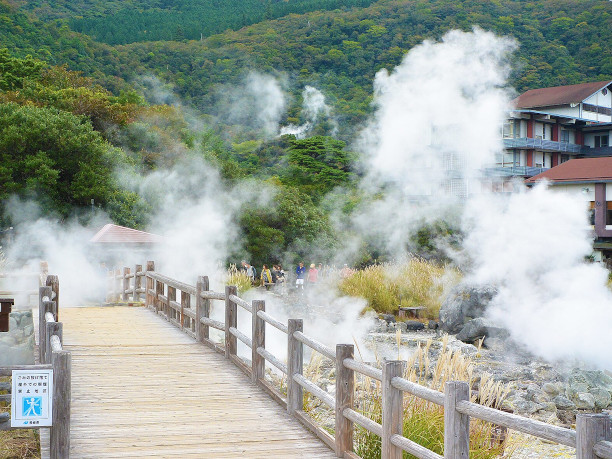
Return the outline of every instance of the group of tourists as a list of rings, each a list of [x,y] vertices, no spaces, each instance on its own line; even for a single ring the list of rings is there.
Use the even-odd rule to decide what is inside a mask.
[[[242,263],[242,270],[249,278],[253,285],[265,286],[268,290],[273,286],[279,286],[285,287],[288,281],[287,276],[281,265],[272,265],[271,270],[268,265],[264,264],[258,276],[256,268],[249,263],[243,260]],[[314,263],[310,264],[309,269],[305,266],[304,262],[300,262],[295,269],[295,288],[303,290],[305,286],[314,285],[324,278],[330,275],[334,269],[319,263],[318,266]],[[343,269],[348,269],[345,264]],[[342,276],[342,269],[340,273]]]

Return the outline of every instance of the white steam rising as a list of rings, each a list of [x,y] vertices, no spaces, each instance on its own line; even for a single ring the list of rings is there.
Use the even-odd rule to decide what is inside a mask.
[[[462,224],[466,237],[464,251],[459,256],[470,261],[473,271],[467,273],[465,282],[494,285],[500,290],[487,313],[491,319],[508,328],[513,338],[537,354],[549,359],[573,359],[602,368],[612,368],[612,338],[608,330],[612,321],[612,295],[606,286],[607,272],[600,264],[585,264],[584,258],[593,251],[583,198],[555,192],[542,186],[508,196],[487,193],[479,181],[479,171],[488,164],[494,164],[494,154],[501,151],[500,128],[511,92],[505,87],[508,70],[508,56],[515,47],[513,41],[477,29],[470,33],[451,31],[438,43],[426,42],[410,51],[392,74],[381,70],[375,81],[377,112],[364,133],[362,147],[366,157],[367,174],[362,186],[372,194],[382,191],[383,197],[366,206],[354,221],[358,230],[399,256],[406,251],[411,233],[421,223],[439,219]]]
[[[609,273],[601,264],[586,264],[583,259],[591,253],[592,247],[585,203],[580,197],[552,191],[543,184],[530,191],[514,194],[509,197],[497,195],[471,201],[466,212],[466,228],[470,230],[464,246],[474,263],[471,279],[480,284],[494,284],[500,290],[487,311],[491,319],[509,329],[516,341],[524,344],[533,352],[551,360],[574,359],[608,369],[612,368],[612,336],[609,331],[612,320],[612,294],[606,285]]]
[[[305,120],[303,124],[299,125],[290,124],[286,126],[281,127],[280,135],[291,134],[295,135],[299,139],[303,139],[310,133],[320,118],[329,118],[331,114],[331,108],[326,102],[324,94],[316,88],[306,85],[302,93],[303,102],[302,107],[302,118]],[[335,135],[337,131],[337,125],[334,119],[331,120],[332,128],[331,135]]]
[[[359,149],[365,153],[367,176],[362,185],[370,196],[384,189],[384,198],[378,200],[355,219],[355,223],[362,233],[373,235],[379,244],[398,254],[404,253],[411,233],[419,224],[440,218],[454,219],[456,200],[480,187],[475,177],[482,165],[493,160],[493,154],[500,149],[499,128],[508,100],[505,83],[509,70],[507,59],[516,44],[511,40],[497,37],[491,33],[477,29],[471,33],[452,31],[446,34],[440,43],[426,41],[409,52],[400,65],[390,73],[383,69],[377,75],[374,83],[376,114],[363,133]],[[389,225],[372,227],[371,221],[389,222]]]
[[[248,126],[259,131],[268,138],[277,135],[280,120],[286,109],[286,97],[280,80],[270,75],[254,72],[250,72],[241,84],[227,88],[219,94],[220,101],[218,108],[221,118],[229,124],[239,124],[243,126]]]

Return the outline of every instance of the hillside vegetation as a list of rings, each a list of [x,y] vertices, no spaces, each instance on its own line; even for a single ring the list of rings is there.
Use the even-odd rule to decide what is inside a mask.
[[[612,78],[612,3],[605,0],[484,1],[468,0],[291,1],[285,2],[146,1],[0,2],[0,68],[0,180],[0,222],[7,226],[14,221],[7,211],[9,198],[35,199],[50,213],[64,220],[76,214],[86,220],[91,199],[117,223],[143,229],[160,204],[155,197],[143,196],[119,183],[116,170],[129,171],[142,176],[174,165],[183,157],[196,157],[216,165],[228,187],[248,178],[257,190],[270,196],[270,205],[244,204],[235,222],[243,239],[232,257],[250,256],[255,265],[274,260],[293,260],[310,254],[322,261],[342,236],[336,233],[330,219],[346,217],[364,198],[357,188],[356,156],[347,146],[372,109],[372,82],[377,70],[396,67],[409,49],[426,39],[436,39],[452,28],[467,30],[477,26],[517,38],[519,44],[511,82],[518,90]],[[244,119],[228,120],[219,117],[219,105],[228,101],[228,89],[240,84],[251,71],[276,78],[289,101],[279,123],[303,124],[302,91],[307,85],[322,91],[330,113],[312,129],[310,138],[263,136]],[[183,36],[171,35],[172,40],[145,41],[113,46],[96,40],[119,29],[130,35],[116,42],[148,39],[138,34],[150,26],[130,18],[132,28],[121,27],[124,12],[149,17],[164,13],[175,19],[189,12],[201,18],[198,8],[208,8],[210,24],[233,29],[200,40],[200,30],[192,41],[185,22],[180,22]],[[363,246],[361,263],[367,265],[371,259],[385,260],[385,255]],[[176,23],[169,19],[155,34],[176,33]],[[235,5],[223,12],[224,24],[218,17],[221,6]],[[418,245],[426,248],[430,230]],[[293,9],[307,13],[285,15]],[[197,110],[181,111],[181,104]]]
[[[176,93],[206,113],[213,113],[220,86],[240,80],[248,70],[272,73],[284,72],[289,78],[289,90],[294,93],[294,104],[288,109],[287,118],[291,120],[299,116],[299,93],[306,84],[320,88],[328,98],[339,121],[341,137],[348,138],[370,110],[373,78],[378,69],[395,67],[411,47],[428,38],[438,38],[452,27],[467,30],[477,26],[517,38],[519,44],[511,82],[519,92],[532,88],[608,79],[612,73],[612,3],[605,0],[562,0],[487,2],[472,0],[445,1],[380,0],[366,7],[313,12],[263,21],[236,31],[227,31],[200,41],[188,41],[183,25],[183,37],[171,36],[175,31],[174,23],[168,21],[164,35],[174,41],[141,42],[113,48],[72,32],[60,22],[32,23],[20,12],[4,8],[0,32],[7,46],[11,45],[22,55],[28,53],[57,64],[64,64],[94,77],[115,92],[136,76],[153,73],[166,82],[171,82]],[[155,14],[160,9],[173,14],[181,14],[189,8],[204,8],[206,3],[166,2],[138,2],[142,14]],[[114,24],[121,24],[118,4],[110,2],[107,12],[94,7],[96,24],[108,24],[92,34],[113,33]],[[48,5],[44,8],[48,17],[54,11],[63,16],[71,4],[59,2],[55,9]],[[257,19],[257,2],[242,2],[245,9],[249,4],[254,9],[246,15],[248,21]],[[270,8],[288,7],[301,2],[269,2]],[[228,20],[243,14],[229,8],[224,14]],[[133,11],[127,2],[124,10]],[[349,7],[352,2],[338,2]],[[311,7],[318,2],[305,2]],[[141,22],[133,20],[134,28]]]

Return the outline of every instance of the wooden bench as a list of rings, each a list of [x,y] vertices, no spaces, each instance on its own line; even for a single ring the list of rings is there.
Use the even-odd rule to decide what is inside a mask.
[[[408,317],[407,313],[410,313],[412,317],[416,318],[416,319],[420,318],[420,312],[426,308],[422,306],[418,306],[420,307],[399,307],[399,316],[400,318],[404,318]]]

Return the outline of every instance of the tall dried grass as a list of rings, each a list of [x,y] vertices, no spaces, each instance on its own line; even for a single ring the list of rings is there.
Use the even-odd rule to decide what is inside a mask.
[[[227,271],[225,279],[225,284],[228,285],[236,286],[239,294],[241,294],[252,288],[252,284],[250,279],[244,271],[238,270],[235,264],[231,264]]]
[[[455,268],[418,258],[413,258],[401,265],[393,264],[374,265],[355,272],[345,279],[341,280],[339,287],[340,291],[346,295],[365,298],[368,302],[369,307],[380,313],[397,313],[400,306],[411,307],[424,306],[426,310],[426,317],[432,319],[437,318],[444,293],[451,287],[457,284],[461,277],[460,272]]]
[[[438,355],[435,359],[431,356],[433,343],[430,339],[423,346],[419,345],[407,363],[404,377],[411,381],[443,392],[447,381],[467,381],[471,388],[478,386],[478,391],[472,391],[471,400],[486,406],[499,408],[508,393],[508,389],[500,382],[496,382],[486,373],[479,376],[474,375],[474,364],[471,358],[449,348],[445,337]],[[403,435],[408,438],[439,454],[443,454],[444,436],[444,412],[442,407],[409,394],[405,393],[403,401],[404,407],[404,416]],[[480,420],[472,420],[470,427],[470,458],[489,459],[502,455],[508,448],[509,438],[505,431],[501,435],[498,427]],[[381,421],[381,394],[380,385],[377,381],[373,384],[369,378],[361,378],[363,390],[371,392],[361,405],[360,409],[364,414],[377,422]],[[355,442],[356,452],[365,459],[380,457],[380,438],[358,427],[355,433]],[[404,458],[413,458],[413,456],[405,453]]]

